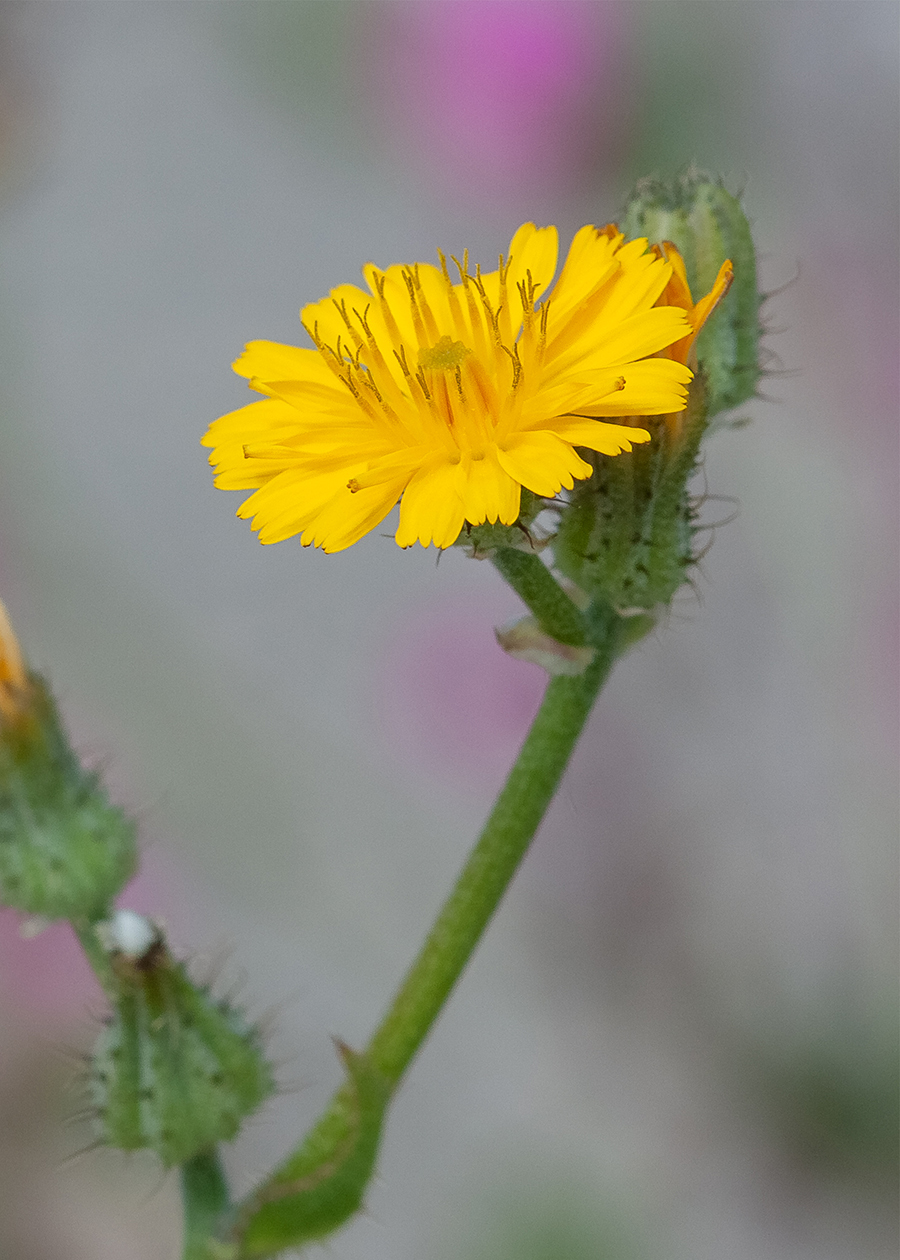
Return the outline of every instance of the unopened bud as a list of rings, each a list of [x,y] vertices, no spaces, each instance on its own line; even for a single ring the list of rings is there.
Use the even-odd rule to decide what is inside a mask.
[[[113,1013],[94,1050],[89,1087],[100,1140],[119,1149],[152,1149],[166,1167],[183,1163],[207,1148],[234,1138],[243,1119],[261,1104],[274,1088],[271,1072],[260,1047],[259,1033],[227,1001],[216,1001],[206,988],[193,984],[182,963],[173,958],[157,925],[132,911],[119,910],[108,923],[98,925],[97,934],[110,956]]]
[[[662,248],[671,241],[684,261],[687,280],[695,299],[713,290],[723,263],[731,259],[735,279],[715,316],[699,334],[696,345],[697,362],[706,379],[708,416],[743,404],[755,395],[760,375],[759,360],[759,305],[755,252],[748,221],[739,200],[728,192],[720,181],[692,168],[672,180],[642,179],[629,200],[621,227],[628,237],[645,237]]]
[[[84,769],[70,746],[48,687],[40,677],[28,672],[4,607],[0,604],[0,904],[46,919],[91,919],[100,916],[134,871],[136,856],[134,822],[110,802],[97,774]]]

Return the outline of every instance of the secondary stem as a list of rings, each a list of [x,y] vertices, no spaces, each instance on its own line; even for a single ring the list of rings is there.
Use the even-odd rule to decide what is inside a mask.
[[[536,554],[507,547],[498,549],[492,556],[494,565],[533,613],[544,630],[561,643],[578,646],[587,644],[590,633],[588,619],[555,579],[547,567]]]

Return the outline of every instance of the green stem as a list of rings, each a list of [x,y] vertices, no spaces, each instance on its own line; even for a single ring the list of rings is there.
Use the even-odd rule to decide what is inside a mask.
[[[546,632],[561,643],[576,646],[583,646],[588,642],[589,630],[587,618],[561,587],[537,555],[512,548],[499,548],[491,555],[496,568],[526,604]]]
[[[418,956],[397,993],[387,1015],[367,1046],[367,1055],[392,1084],[396,1084],[427,1035],[474,950],[515,873],[555,793],[579,735],[615,659],[619,619],[608,612],[597,639],[597,655],[581,676],[552,678],[524,744],[479,839]]]
[[[103,946],[96,932],[96,920],[81,919],[72,922],[72,926],[86,957],[107,997],[113,1002],[116,994],[116,987],[113,979],[109,955]]]
[[[362,1054],[346,1060],[349,1076],[304,1140],[237,1210],[231,1231],[241,1258],[266,1257],[329,1235],[358,1210],[373,1171],[384,1110],[394,1089],[431,1029],[505,893],[555,793],[596,696],[623,644],[623,620],[609,607],[592,608],[584,618],[588,642],[596,648],[593,660],[582,675],[553,677],[517,759],[479,839],[413,965],[401,985],[383,1021]]]
[[[215,1255],[212,1245],[218,1227],[230,1205],[229,1190],[216,1148],[211,1148],[181,1166],[180,1173],[184,1218],[184,1237],[183,1260],[212,1260]]]

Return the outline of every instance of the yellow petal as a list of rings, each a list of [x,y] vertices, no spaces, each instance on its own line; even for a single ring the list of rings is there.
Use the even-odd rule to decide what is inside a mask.
[[[634,427],[604,423],[598,420],[587,420],[561,417],[554,425],[553,431],[564,440],[575,446],[580,446],[608,455],[615,455],[631,449],[633,444],[640,444],[650,440],[650,435],[646,430]]]
[[[403,491],[407,477],[395,481],[361,490],[354,495],[345,487],[339,490],[304,530],[301,540],[304,546],[317,545],[329,554],[346,549],[378,525],[392,509]]]
[[[590,465],[584,462],[569,444],[552,432],[538,431],[517,435],[498,451],[498,460],[502,468],[516,481],[541,496],[554,497],[562,488],[571,489],[575,480],[589,476],[592,470]]]
[[[213,421],[201,439],[201,446],[214,447],[223,441],[236,440],[240,437],[245,440],[247,434],[275,433],[297,424],[298,417],[295,409],[281,400],[262,400],[248,404]]]
[[[488,522],[492,524],[500,520],[504,523],[512,523],[516,518],[509,515],[512,505],[519,506],[513,487],[515,482],[499,461],[497,447],[490,446],[482,458],[464,457],[462,464],[461,492],[465,519],[474,525]]]
[[[621,234],[587,224],[576,233],[560,275],[549,297],[552,321],[561,323],[601,283],[619,266],[616,259],[616,251],[623,238]]]
[[[604,317],[601,326],[596,327],[592,340],[589,332],[582,337],[547,370],[553,379],[565,373],[580,375],[591,370],[606,370],[616,367],[624,366],[661,350],[691,331],[683,310],[673,307],[655,307],[638,313],[616,324],[609,325]]]
[[[461,466],[442,459],[431,461],[414,475],[405,489],[401,501],[399,526],[394,540],[400,547],[408,547],[418,541],[423,547],[433,543],[440,548],[451,546],[461,531],[465,518],[460,490],[462,473]]]
[[[712,312],[728,291],[734,278],[733,266],[730,260],[726,260],[721,266],[711,292],[695,304],[691,321],[695,336],[700,331]]]
[[[630,416],[667,414],[683,410],[686,403],[687,386],[694,374],[684,364],[668,358],[653,358],[629,365],[621,370],[626,383],[624,388],[594,403],[581,404],[576,408],[579,414],[593,416]]]
[[[515,311],[519,311],[516,295],[518,285],[526,281],[529,271],[536,296],[543,293],[552,280],[556,268],[558,253],[558,233],[556,227],[537,228],[534,223],[525,223],[517,230],[510,243],[508,257],[507,289]]]
[[[232,365],[234,372],[248,379],[258,376],[262,381],[307,380],[333,385],[336,379],[317,350],[261,340],[257,340],[247,344],[243,352]]]

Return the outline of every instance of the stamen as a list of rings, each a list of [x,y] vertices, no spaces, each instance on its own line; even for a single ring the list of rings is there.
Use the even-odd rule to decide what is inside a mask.
[[[380,404],[387,410],[387,405],[372,376],[364,367],[359,367],[362,383],[372,391]]]
[[[551,302],[551,298],[546,298],[543,302],[540,309],[540,319],[537,352],[538,362],[542,363],[546,349],[549,312]]]
[[[442,251],[438,250],[442,273],[446,286],[451,315],[455,329],[459,333],[464,334],[465,328],[462,311],[455,288],[449,275],[446,258]]]
[[[414,328],[420,347],[425,345],[434,338],[429,338],[417,300],[414,275],[409,268],[404,268],[402,273],[408,292],[410,303],[410,307]]]
[[[469,284],[473,278],[469,272],[469,252],[467,247],[463,252],[463,259],[461,263],[455,256],[451,255],[451,259],[455,264],[460,274],[460,279],[464,288],[468,289]]]
[[[318,321],[315,321],[312,330],[307,324],[303,325],[327,365],[339,380],[348,385],[345,373],[345,365],[340,357],[333,348],[324,343],[318,333]]]
[[[389,337],[395,345],[402,345],[402,336],[390,308],[390,303],[385,299],[386,276],[382,273],[372,271],[372,277],[379,299],[381,314],[384,320]]]
[[[411,379],[411,372],[407,362],[405,346],[401,346],[400,351],[394,350],[393,352],[399,364],[404,375],[407,379]]]
[[[338,311],[357,347],[360,348],[364,344],[358,332],[353,326],[346,309],[346,300],[342,299],[339,303],[336,299],[332,299],[334,305]]]
[[[463,404],[466,401],[463,389],[462,382],[461,369],[457,365],[454,371],[454,375],[460,400]]]
[[[486,357],[489,346],[486,338],[480,312],[473,295],[471,283],[473,279],[468,272],[468,248],[463,252],[463,260],[462,265],[455,256],[451,256],[459,271],[465,295],[472,335],[475,342],[475,352],[482,357]]]
[[[354,307],[353,312],[360,324],[366,336],[370,341],[375,341],[370,327],[368,323],[368,314],[371,308],[371,303],[369,303],[361,314],[358,309]]]
[[[511,350],[506,345],[502,345],[502,348],[512,361],[513,365],[513,376],[512,387],[515,392],[522,378],[523,373],[523,369],[519,355],[518,344]]]

